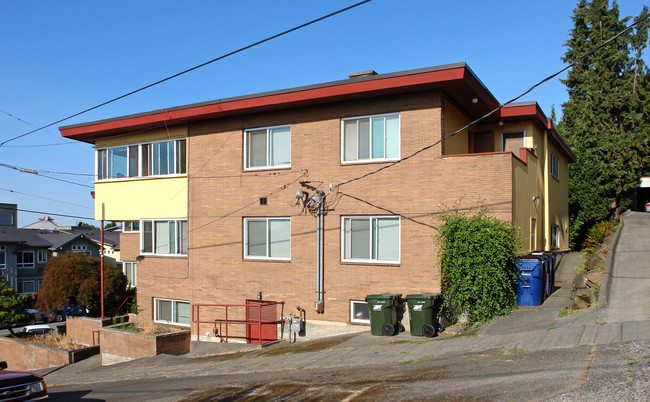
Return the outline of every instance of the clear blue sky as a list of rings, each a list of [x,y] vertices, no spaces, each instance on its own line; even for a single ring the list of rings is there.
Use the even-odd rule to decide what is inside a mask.
[[[94,152],[90,145],[62,139],[57,127],[197,102],[347,78],[348,73],[372,69],[384,73],[465,61],[501,103],[523,92],[534,83],[562,68],[563,45],[572,26],[571,15],[577,1],[565,0],[487,2],[482,0],[457,2],[422,0],[399,1],[375,0],[350,11],[213,64],[153,88],[0,147],[0,163],[42,171],[78,173],[83,176],[44,174],[92,187]],[[353,4],[355,0],[305,1],[290,0],[190,1],[69,1],[49,2],[26,0],[0,3],[0,35],[3,39],[0,54],[0,142],[24,133],[36,126],[44,125],[292,27]],[[88,217],[94,217],[90,188],[57,181],[0,167],[0,202],[17,203],[20,209]],[[536,90],[521,100],[537,100],[548,116],[553,104],[559,114],[568,94],[557,78]],[[624,0],[619,3],[622,15],[639,15],[644,1]],[[43,213],[19,212],[19,227],[36,221]],[[53,216],[59,224],[74,224],[78,219]]]

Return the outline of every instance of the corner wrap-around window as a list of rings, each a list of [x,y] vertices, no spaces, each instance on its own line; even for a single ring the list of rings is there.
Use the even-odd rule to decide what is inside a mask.
[[[554,248],[559,248],[560,240],[559,226],[555,225],[551,225],[551,247]]]
[[[142,220],[141,227],[141,254],[148,254],[175,255],[187,255],[188,246],[187,242],[188,234],[187,220]]]
[[[342,261],[359,262],[400,263],[400,220],[399,216],[351,216],[342,218]]]
[[[123,233],[134,232],[139,232],[139,226],[140,222],[138,221],[124,221],[122,224],[122,231]]]
[[[17,264],[16,263],[17,268],[30,268],[34,267],[34,252],[32,251],[18,251],[16,256]]]
[[[186,139],[181,139],[101,149],[96,151],[97,171],[97,180],[169,175],[186,173]]]
[[[170,299],[154,298],[154,321],[160,323],[176,324],[186,326],[190,326],[190,315],[191,309],[189,301],[186,301]]]
[[[554,153],[551,152],[550,157],[551,162],[550,165],[551,171],[551,175],[557,179],[559,179],[559,161],[557,157]]]
[[[245,165],[245,169],[260,169],[282,167],[291,167],[291,131],[290,126],[277,127],[254,129],[245,131],[245,150],[244,155]]]
[[[291,258],[291,223],[290,218],[244,218],[244,257],[248,259],[265,259],[288,260]]]
[[[400,114],[391,114],[387,115],[383,115],[342,119],[342,162],[354,162],[399,159],[400,151]]]

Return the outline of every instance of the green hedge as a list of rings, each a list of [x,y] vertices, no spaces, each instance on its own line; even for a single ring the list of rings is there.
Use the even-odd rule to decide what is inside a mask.
[[[497,316],[510,313],[516,306],[516,298],[515,289],[517,276],[514,264],[521,239],[518,229],[511,223],[492,217],[481,212],[472,216],[458,213],[446,214],[440,217],[442,223],[437,238],[440,246],[439,257],[441,268],[443,294],[447,303],[452,307],[452,311],[460,312],[467,311],[470,325],[477,322],[485,323]]]

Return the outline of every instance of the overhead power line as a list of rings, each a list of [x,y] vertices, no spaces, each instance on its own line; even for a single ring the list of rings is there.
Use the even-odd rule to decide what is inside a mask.
[[[102,103],[43,126],[4,141],[0,144],[0,148],[7,143],[60,123],[104,106],[142,91],[170,80],[213,63],[280,37],[329,18],[347,11],[372,1],[373,0],[365,0],[352,5],[292,28],[271,36],[223,55],[210,60],[180,72],[159,80],[127,93],[111,99]]]
[[[93,189],[95,187],[84,184],[67,180],[62,179],[50,176],[44,175],[43,172],[34,169],[22,168],[2,163],[0,163],[0,167],[3,167],[14,170],[24,173],[32,174],[49,179],[67,183],[75,185],[89,188]],[[59,172],[48,172],[54,174],[63,174],[82,175],[86,174],[67,173]]]
[[[568,65],[557,72],[545,78],[532,86],[521,94],[510,100],[500,105],[486,114],[465,125],[459,129],[435,142],[417,150],[411,154],[407,156],[375,170],[337,184],[335,187],[337,189],[341,186],[348,184],[352,182],[361,180],[368,177],[390,168],[402,162],[412,158],[421,153],[439,144],[443,141],[452,137],[487,118],[509,104],[513,103],[529,93],[542,84],[554,78],[575,65],[583,59],[591,55],[598,50],[609,44],[632,29],[632,28],[650,17],[650,14],[635,21],[628,27],[601,44],[588,51]]]
[[[4,188],[0,188],[0,190],[9,192],[11,193],[23,195],[32,197],[60,203],[79,207],[89,209],[94,209],[93,207],[83,206],[85,205],[76,204],[64,201],[54,199],[35,195],[9,189]]]
[[[81,219],[90,220],[95,220],[95,218],[93,217],[86,217],[71,215],[63,214],[59,214],[50,212],[38,211],[21,209],[17,209],[17,211],[22,212],[34,213],[48,215],[64,217]]]

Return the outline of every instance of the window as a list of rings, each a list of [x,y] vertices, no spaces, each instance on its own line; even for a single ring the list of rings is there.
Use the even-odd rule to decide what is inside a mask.
[[[35,292],[35,283],[32,279],[28,281],[20,281],[18,282],[18,286],[17,293],[22,294],[30,294]]]
[[[291,135],[290,126],[277,127],[248,130],[245,133],[245,169],[259,169],[277,167],[290,167],[291,163]]]
[[[342,162],[351,162],[399,159],[400,151],[400,118],[399,114],[364,117],[347,119],[342,119]]]
[[[551,175],[557,179],[559,179],[559,161],[557,157],[554,153],[551,152],[551,166],[550,164],[551,171]]]
[[[559,230],[559,226],[555,225],[551,225],[551,247],[554,248],[559,248],[560,238],[559,240],[560,235]]]
[[[47,251],[45,250],[38,250],[37,253],[37,262],[42,263],[46,262],[47,260]]]
[[[518,132],[512,132],[502,133],[502,151],[507,152],[511,152],[515,155],[519,155],[520,148],[524,147],[525,134],[522,130]]]
[[[123,233],[134,232],[139,232],[139,221],[124,221],[122,224],[122,231]]]
[[[244,218],[244,257],[252,259],[266,259],[289,260],[291,256],[290,249],[291,227],[290,218]]]
[[[91,251],[87,250],[87,246],[85,245],[72,245],[71,248],[71,252],[76,253],[91,255]]]
[[[187,255],[187,247],[188,231],[187,220],[142,220],[143,231],[141,233],[141,253],[146,254],[177,255]]]
[[[133,288],[137,286],[137,263],[135,262],[125,262],[127,261],[123,262],[123,271],[126,277],[127,277],[128,285],[126,285],[130,288]]]
[[[97,180],[153,176],[177,174],[186,174],[186,139],[181,139],[109,148],[97,150]]]
[[[0,268],[6,268],[6,247],[4,246],[0,246]]]
[[[13,214],[9,213],[0,213],[0,225],[7,226],[13,226],[14,222],[14,218]]]
[[[369,310],[367,302],[363,301],[355,300],[350,300],[350,322],[355,323],[370,324],[370,317]]]
[[[186,326],[190,326],[190,301],[185,301],[168,299],[154,298],[154,305],[155,309],[154,314],[154,321],[160,323],[176,324]]]
[[[361,216],[357,217],[342,217],[342,260],[353,262],[372,262],[399,263],[400,259],[400,218],[395,216],[372,216],[364,217]]]
[[[34,252],[32,251],[18,251],[17,254],[17,268],[33,268],[34,266]]]

